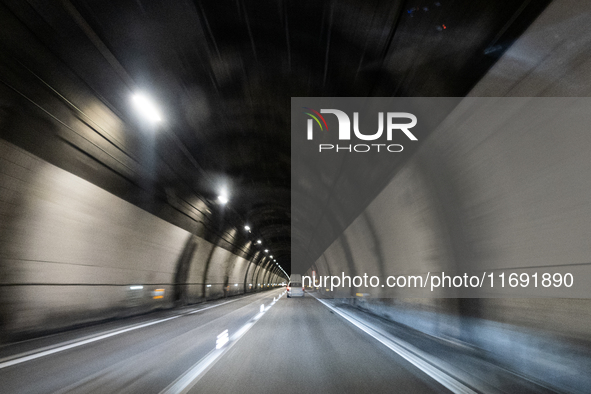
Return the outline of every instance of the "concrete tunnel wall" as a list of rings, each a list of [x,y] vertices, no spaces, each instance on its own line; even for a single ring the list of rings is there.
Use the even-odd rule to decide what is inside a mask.
[[[419,272],[462,271],[490,267],[566,266],[580,280],[590,278],[577,276],[578,264],[589,264],[591,231],[591,192],[589,151],[591,140],[588,126],[574,124],[570,119],[585,117],[591,123],[588,98],[564,98],[566,105],[562,114],[548,100],[548,108],[535,109],[522,100],[508,101],[505,116],[494,113],[492,105],[476,105],[468,99],[461,103],[442,126],[434,132],[377,197],[315,263],[319,275],[339,275],[344,271],[353,275],[366,273],[383,277]],[[412,298],[384,299],[358,298],[343,300],[425,333],[469,347],[519,374],[557,390],[584,393],[591,385],[591,361],[585,356],[591,348],[591,303],[590,299],[516,298],[457,299],[451,298]],[[539,96],[551,97],[586,96],[591,95],[591,57],[587,51],[591,38],[585,13],[591,11],[591,3],[580,1],[569,3],[555,0],[503,56],[468,96],[508,97]],[[381,288],[361,289],[379,298]],[[518,125],[518,119],[535,119]]]
[[[191,303],[252,291],[245,284],[247,270],[253,263],[150,214],[88,182],[54,166],[5,141],[0,139],[0,327],[7,335],[52,330],[87,322],[136,314],[159,308],[169,308],[175,305],[175,290],[180,260],[188,258],[188,271],[181,285],[187,288],[181,303]],[[164,288],[163,298],[154,299],[152,292]],[[143,290],[129,290],[134,285],[143,285]],[[260,272],[267,273],[266,269],[257,267]],[[274,273],[272,282],[278,282]]]
[[[466,99],[427,140],[384,189],[314,264],[319,275],[376,275],[383,281],[390,275],[411,275],[441,272],[458,273],[498,268],[558,266],[566,267],[580,281],[591,254],[591,205],[588,200],[591,193],[589,149],[591,145],[591,136],[586,125],[591,124],[590,99],[565,99],[566,108],[540,107],[527,99],[511,100],[503,110],[537,121],[517,126],[514,117],[495,112],[501,98],[482,101]],[[581,346],[591,347],[591,302],[587,299],[525,299],[521,298],[443,299],[409,299],[405,294],[409,289],[398,289],[398,298],[383,298],[383,288],[356,288],[353,292],[368,293],[372,297],[344,300],[430,335],[453,340],[486,351],[489,356],[511,369],[563,390],[571,391],[591,386],[591,377],[583,371],[591,370],[591,362],[580,351]],[[581,125],[569,123],[576,115],[588,119]],[[556,136],[561,125],[568,125],[568,135]],[[452,289],[446,296],[455,297]],[[573,371],[581,374],[573,378]]]
[[[511,112],[538,121],[515,129],[513,120],[494,112],[500,99],[490,99],[487,105],[477,104],[468,99],[434,133],[367,208],[324,253],[315,263],[319,275],[377,275],[383,280],[390,275],[405,275],[430,272],[461,272],[494,268],[565,266],[577,278],[583,278],[581,268],[588,263],[591,252],[591,205],[588,200],[591,193],[589,149],[591,140],[587,127],[569,124],[574,115],[588,117],[586,124],[591,124],[591,114],[585,112],[591,103],[590,99],[571,100],[561,114],[551,107],[539,109],[522,100],[510,101]],[[590,301],[578,299],[408,299],[404,294],[408,289],[400,289],[398,299],[355,299],[346,301],[431,335],[451,339],[487,351],[489,355],[509,368],[564,390],[589,387],[591,379],[584,371],[591,369],[590,361],[581,355],[579,345],[590,347],[591,329]],[[384,291],[378,287],[353,290],[379,298]],[[581,375],[574,379],[570,374],[549,376],[549,364],[556,371],[579,371]],[[569,125],[568,137],[556,138],[561,125]],[[453,297],[453,289],[446,296]],[[551,127],[538,127],[543,123]]]

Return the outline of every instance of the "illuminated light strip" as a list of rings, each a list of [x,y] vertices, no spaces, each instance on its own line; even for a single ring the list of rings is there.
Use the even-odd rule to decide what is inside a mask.
[[[219,348],[214,349],[211,351],[181,376],[159,393],[162,394],[179,394],[188,393],[194,386],[215,363],[226,352],[247,332],[269,310],[274,303],[266,307],[262,307],[260,312],[256,315],[248,322],[239,329],[230,338],[229,345]],[[279,298],[283,295],[282,293]]]
[[[182,316],[196,313],[234,302],[244,299],[251,296],[260,295],[257,293],[229,301],[204,308],[181,314],[168,318],[153,321],[147,323],[132,325],[122,329],[116,329],[103,334],[98,334],[98,336],[89,336],[70,341],[63,342],[54,346],[49,346],[31,351],[0,359],[0,369],[19,364],[74,348],[138,329],[165,322]]]
[[[435,380],[454,393],[467,394],[477,394],[475,390],[450,375],[430,362],[426,360],[429,356],[425,353],[402,341],[388,338],[390,335],[378,329],[371,327],[365,323],[357,319],[351,315],[332,306],[326,302],[314,296],[319,302],[351,323],[396,353]],[[415,348],[411,350],[408,348]]]

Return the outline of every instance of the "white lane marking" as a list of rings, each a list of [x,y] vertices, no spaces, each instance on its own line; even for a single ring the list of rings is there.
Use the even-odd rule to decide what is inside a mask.
[[[228,329],[227,329],[217,336],[216,343],[216,349],[219,349],[225,345],[229,340],[229,334]]]
[[[80,346],[127,332],[156,324],[178,318],[180,315],[147,323],[102,335],[70,344],[43,351],[26,356],[13,359],[0,363],[0,369],[32,360]]]
[[[177,379],[159,393],[162,394],[179,394],[188,393],[189,391],[219,359],[222,355],[235,345],[240,338],[280,299],[283,293],[278,298],[269,305],[263,309],[248,322],[235,332],[230,338],[229,345],[219,349],[214,349],[211,351]]]
[[[400,343],[398,343],[377,330],[362,322],[345,312],[337,309],[321,299],[314,297],[324,305],[384,345],[392,350],[424,372],[432,378],[454,393],[471,394],[478,393],[460,381],[436,367],[432,364],[408,349]]]
[[[192,314],[200,312],[206,310],[210,309],[223,305],[241,300],[242,300],[248,297],[244,297],[242,298],[233,300],[218,304],[214,305],[204,308],[196,310],[192,310],[194,311],[183,313],[186,314]]]
[[[104,368],[87,377],[61,389],[54,394],[61,394],[73,392],[82,392],[85,385],[99,377],[103,377],[122,366],[128,365],[133,358],[126,358],[114,364],[110,364],[107,368]],[[226,314],[209,321],[201,325],[193,327],[191,330],[182,335],[188,334],[191,332],[200,330],[209,325],[234,313],[250,306],[254,303],[258,302],[258,300],[254,300],[254,301],[243,306],[237,309],[234,309]],[[175,339],[173,338],[160,343],[158,346],[165,346],[170,341]],[[147,354],[147,350],[133,356],[135,357],[140,356],[143,354]],[[241,299],[247,298],[245,297]]]
[[[167,318],[153,321],[146,323],[133,325],[113,331],[109,331],[106,333],[84,338],[80,340],[68,341],[52,346],[45,347],[6,358],[0,360],[0,369],[6,368],[15,365],[60,352],[88,344],[131,331],[168,321],[183,316],[196,313],[234,302],[245,299],[245,297],[214,305],[187,313],[187,312]]]

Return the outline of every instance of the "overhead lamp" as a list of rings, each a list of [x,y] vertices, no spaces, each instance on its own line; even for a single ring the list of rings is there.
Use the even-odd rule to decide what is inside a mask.
[[[261,244],[263,242],[261,240],[257,240],[257,244]]]
[[[228,197],[224,194],[222,194],[218,196],[218,199],[220,203],[224,205],[225,204],[229,201]]]
[[[246,225],[245,224],[244,228],[246,231],[250,231],[251,230],[250,226]]]
[[[272,254],[271,256],[270,254],[270,258],[273,258]]]
[[[139,93],[132,95],[132,101],[137,110],[145,117],[151,121],[156,123],[162,120],[158,110],[156,106],[146,95]]]
[[[265,249],[264,252],[267,253],[268,253],[268,249]]]

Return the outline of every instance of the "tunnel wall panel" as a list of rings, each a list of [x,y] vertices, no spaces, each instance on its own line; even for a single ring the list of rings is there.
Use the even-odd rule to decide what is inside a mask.
[[[197,246],[192,258],[188,274],[187,283],[187,302],[192,303],[203,301],[205,300],[205,296],[204,287],[205,287],[204,278],[206,263],[214,248],[213,244],[199,237],[194,237]]]
[[[253,285],[253,283],[258,266],[251,262],[251,263],[246,274],[245,287],[247,292],[251,292],[256,290],[256,284]],[[256,261],[256,256],[254,257],[252,261]]]
[[[462,273],[466,271],[536,267],[559,267],[576,272],[578,266],[588,264],[591,253],[591,205],[588,200],[591,193],[589,149],[591,145],[589,99],[544,100],[518,99],[503,101],[496,99],[475,101],[465,99],[427,140],[368,207],[325,252],[315,263],[322,275],[328,275],[323,258],[329,263],[331,275],[368,273],[382,276],[446,271]],[[542,381],[549,379],[546,373],[549,365],[559,369],[566,365],[582,373],[589,365],[573,342],[591,349],[589,300],[563,299],[478,299],[434,300],[410,298],[400,289],[398,299],[385,300],[358,298],[349,302],[428,334],[456,340],[485,350],[508,368]],[[555,376],[550,384],[563,389],[573,389],[565,376]],[[360,291],[379,298],[381,292],[368,288]],[[589,387],[591,382],[579,382],[579,387]],[[456,296],[451,289],[446,296]]]
[[[81,179],[44,162],[4,141],[0,141],[0,183],[5,191],[0,202],[3,211],[0,233],[1,285],[6,286],[2,303],[3,327],[9,331],[21,331],[34,328],[51,329],[67,324],[89,321],[100,315],[106,318],[170,305],[172,300],[172,276],[177,258],[189,234],[125,202]],[[155,300],[151,297],[151,290],[165,289],[163,297]],[[136,284],[145,285],[142,290],[130,291],[129,286]]]
[[[227,280],[240,285],[226,292],[230,295],[242,293],[247,261],[192,234],[150,214],[86,181],[54,166],[5,141],[0,139],[0,293],[0,328],[7,334],[45,332],[81,323],[126,316],[185,303],[224,296],[223,285]],[[176,283],[180,261],[186,253],[191,253],[187,277]],[[215,282],[218,288],[203,292],[203,277],[208,260],[208,281]],[[142,285],[143,289],[131,290],[132,285]],[[193,253],[189,250],[191,245],[195,245]]]
[[[231,259],[235,256],[225,249],[215,248],[210,258],[206,275],[206,282],[209,287],[206,287],[206,297],[207,299],[223,297],[226,293],[227,284],[227,279],[226,275],[227,267]]]
[[[228,268],[228,295],[234,295],[239,294],[244,292],[244,280],[249,261],[239,256],[235,256]]]

